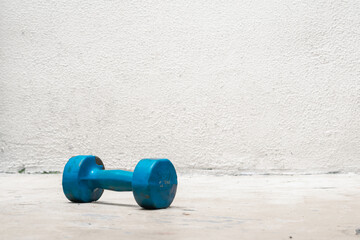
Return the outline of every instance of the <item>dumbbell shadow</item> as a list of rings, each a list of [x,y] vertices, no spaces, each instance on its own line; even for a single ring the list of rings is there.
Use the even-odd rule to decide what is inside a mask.
[[[62,182],[64,194],[70,201],[78,203],[84,203],[97,201],[103,193],[104,189],[116,191],[132,191],[136,202],[142,207],[146,209],[159,209],[169,207],[175,197],[177,186],[177,177],[175,169],[172,163],[167,159],[144,159],[139,162],[133,172],[118,170],[105,170],[104,165],[98,157],[90,155],[81,155],[70,158],[64,169]],[[97,202],[100,204],[133,207],[136,205],[101,202]]]
[[[137,208],[139,210],[143,210],[147,211],[152,210],[161,210],[164,208],[160,209],[155,209],[157,208],[151,209],[139,208],[139,206],[134,204],[128,204],[114,203],[101,201],[97,201],[92,203],[95,203],[93,204],[105,205],[121,207],[133,208]],[[175,206],[170,206],[168,208],[172,209],[174,208],[178,208]]]
[[[94,203],[94,204],[105,205],[115,206],[122,207],[129,207],[138,208],[138,205],[133,204],[129,204],[113,203],[101,201],[97,201],[95,202]]]

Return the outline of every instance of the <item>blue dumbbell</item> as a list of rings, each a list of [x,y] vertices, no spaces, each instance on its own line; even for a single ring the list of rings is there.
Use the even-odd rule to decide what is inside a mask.
[[[95,201],[99,199],[105,189],[117,191],[132,191],[136,202],[142,207],[148,209],[157,209],[169,207],[175,197],[177,186],[177,175],[173,164],[167,159],[144,159],[139,162],[133,172],[118,170],[105,170],[104,166],[100,158],[90,155],[79,155],[69,159],[64,169],[62,183],[64,194],[70,201],[82,203]]]

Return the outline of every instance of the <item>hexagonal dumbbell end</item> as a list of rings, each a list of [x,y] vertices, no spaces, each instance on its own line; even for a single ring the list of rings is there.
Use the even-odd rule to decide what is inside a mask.
[[[167,159],[142,159],[137,165],[134,171],[133,175],[132,186],[133,190],[133,194],[137,203],[144,208],[149,209],[167,208],[172,202],[175,196],[177,188],[177,175],[174,167],[172,163]]]
[[[96,187],[94,185],[91,181],[87,180],[92,172],[98,170],[105,170],[104,166],[102,162],[99,157],[88,155],[81,155],[70,158],[65,167],[63,173],[63,177],[62,181],[63,191],[65,195],[70,201],[75,202],[82,203],[95,201],[99,199],[103,193],[104,189]]]

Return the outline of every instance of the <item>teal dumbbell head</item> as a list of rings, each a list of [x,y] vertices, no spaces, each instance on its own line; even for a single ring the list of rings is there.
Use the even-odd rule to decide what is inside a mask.
[[[104,165],[100,158],[90,155],[79,155],[69,159],[64,169],[62,183],[64,194],[70,201],[75,202],[83,203],[95,201],[99,199],[105,189],[116,191],[132,191],[136,202],[142,207],[146,209],[157,209],[169,207],[175,196],[177,188],[177,175],[173,164],[167,159],[144,159],[139,162],[135,168],[134,172],[119,170],[105,170]]]

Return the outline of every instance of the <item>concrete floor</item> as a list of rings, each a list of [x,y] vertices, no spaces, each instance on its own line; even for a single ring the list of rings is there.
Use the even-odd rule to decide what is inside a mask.
[[[2,174],[0,178],[0,239],[140,239],[270,239],[360,239],[360,175],[348,174],[322,175],[274,176],[217,176],[183,175],[179,176],[179,186],[177,195],[171,208],[160,210],[144,210],[137,206],[130,191],[121,193],[106,191],[99,202],[82,204],[69,203],[62,193],[61,182],[61,174],[50,175]],[[355,234],[358,228],[359,234]]]

